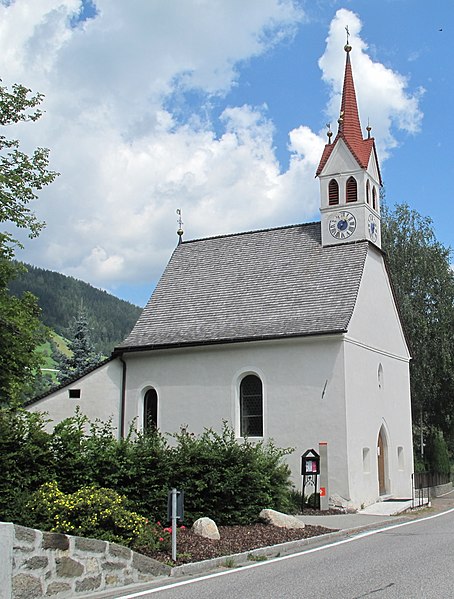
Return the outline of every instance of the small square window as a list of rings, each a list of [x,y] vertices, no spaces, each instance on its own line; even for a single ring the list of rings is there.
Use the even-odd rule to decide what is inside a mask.
[[[79,389],[69,389],[69,398],[72,399],[80,399],[81,395],[81,390]]]

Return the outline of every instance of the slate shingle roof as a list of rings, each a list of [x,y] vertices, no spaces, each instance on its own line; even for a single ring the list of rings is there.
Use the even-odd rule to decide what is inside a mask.
[[[342,332],[347,329],[355,305],[369,243],[363,242],[326,247],[321,246],[320,222],[182,242],[175,250],[153,294],[129,336],[117,347],[116,351],[183,345],[192,345]]]

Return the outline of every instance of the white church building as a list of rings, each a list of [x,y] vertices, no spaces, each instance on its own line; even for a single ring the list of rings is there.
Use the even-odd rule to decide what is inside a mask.
[[[163,432],[176,432],[182,426],[197,434],[209,427],[219,431],[226,420],[240,439],[273,440],[277,446],[296,449],[287,458],[296,488],[301,489],[301,454],[326,442],[328,448],[328,493],[340,495],[352,508],[370,504],[386,496],[410,498],[413,463],[409,368],[410,355],[381,244],[380,215],[380,171],[374,142],[368,127],[365,139],[361,130],[350,59],[351,47],[347,45],[344,85],[337,136],[325,146],[316,175],[320,182],[320,222],[179,242],[155,290],[130,334],[101,365],[29,404],[28,410],[47,412],[55,423],[73,414],[76,406],[91,419],[113,420],[121,437],[135,419],[140,428],[152,423]]]

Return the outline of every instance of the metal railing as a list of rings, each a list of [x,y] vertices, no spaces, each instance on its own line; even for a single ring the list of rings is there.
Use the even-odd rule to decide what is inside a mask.
[[[451,480],[451,475],[442,473],[432,472],[420,472],[412,474],[412,508],[421,507],[430,503],[431,489],[439,485],[448,484]]]

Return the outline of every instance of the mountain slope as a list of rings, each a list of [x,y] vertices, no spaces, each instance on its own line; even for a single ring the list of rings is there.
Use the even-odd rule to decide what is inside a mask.
[[[104,355],[109,355],[115,345],[124,339],[130,331],[141,313],[141,308],[74,278],[52,271],[25,264],[27,271],[16,279],[10,282],[10,293],[20,296],[24,291],[29,291],[37,297],[42,311],[42,321],[60,335],[67,338],[71,338],[71,325],[81,306],[85,309],[90,325],[91,339],[97,351]]]

